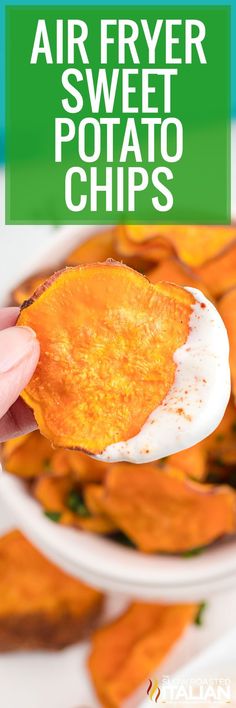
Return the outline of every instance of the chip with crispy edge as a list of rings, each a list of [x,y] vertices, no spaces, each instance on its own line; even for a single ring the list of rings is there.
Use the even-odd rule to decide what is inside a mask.
[[[199,266],[218,254],[236,239],[236,226],[180,225],[140,225],[136,226],[130,225],[123,227],[127,240],[138,246],[146,247],[148,253],[150,248],[155,254],[155,248],[166,243],[179,257],[182,261],[191,266]],[[134,245],[133,252],[135,253]]]
[[[186,342],[189,334],[189,322],[195,300],[191,293],[173,284],[161,283],[153,285],[143,276],[130,268],[113,262],[68,268],[55,274],[22,307],[17,326],[31,326],[35,331],[40,343],[40,359],[35,373],[21,396],[32,409],[41,432],[59,447],[77,448],[92,454],[100,454],[112,443],[130,439],[139,432],[149,415],[160,405],[173,384],[176,367],[173,356],[176,350]]]
[[[95,632],[92,638],[92,647],[88,662],[88,667],[101,705],[107,708],[120,708],[125,700],[156,670],[172,647],[181,636],[188,625],[194,621],[198,608],[198,604],[164,605],[139,602],[133,602],[123,614]]]
[[[135,466],[122,463],[111,467],[106,479],[102,504],[102,508],[114,522],[133,542],[143,552],[171,552],[176,553],[198,547],[207,545],[225,534],[230,534],[236,530],[236,495],[234,490],[229,487],[206,484],[201,484],[190,479],[179,469],[173,467],[167,463],[165,467],[152,464]]]
[[[232,386],[234,397],[236,400],[236,288],[232,288],[223,296],[219,302],[218,308],[222,318],[225,324],[228,334],[230,346],[230,363]]]
[[[76,642],[85,637],[94,625],[102,606],[103,597],[101,593],[82,582],[69,576],[50,562],[35,548],[29,543],[19,531],[15,530],[0,538],[0,578],[1,592],[0,615],[0,651],[7,651],[21,649],[59,649]]]

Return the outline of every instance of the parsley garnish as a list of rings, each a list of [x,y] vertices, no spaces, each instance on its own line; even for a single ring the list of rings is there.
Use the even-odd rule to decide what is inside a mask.
[[[202,626],[203,622],[203,617],[207,604],[206,602],[202,602],[199,606],[199,608],[196,616],[194,622],[197,626]]]
[[[200,554],[204,551],[204,547],[197,547],[189,550],[187,550],[182,553],[182,557],[186,558],[190,558]]]
[[[55,511],[44,510],[44,515],[52,521],[55,522],[59,522],[61,517],[61,512]]]
[[[89,517],[90,513],[88,509],[85,504],[82,494],[79,491],[75,490],[71,490],[69,494],[67,499],[66,506],[73,512],[77,514],[82,517]]]

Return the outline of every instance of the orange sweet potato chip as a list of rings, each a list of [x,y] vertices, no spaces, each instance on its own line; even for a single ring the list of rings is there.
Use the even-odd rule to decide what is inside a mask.
[[[171,244],[167,242],[161,236],[157,239],[150,239],[144,242],[145,243],[134,241],[130,238],[126,226],[118,226],[116,234],[116,245],[118,253],[126,260],[128,258],[138,258],[151,262],[161,261],[175,252]]]
[[[81,264],[85,264],[105,261],[112,258],[118,261],[122,260],[127,265],[143,273],[145,273],[147,269],[147,260],[144,253],[144,256],[134,253],[132,247],[125,253],[118,248],[119,242],[119,231],[121,227],[116,227],[105,231],[101,231],[91,236],[68,255],[66,261],[66,265],[73,266]]]
[[[236,530],[236,500],[235,491],[229,487],[201,484],[186,477],[182,471],[167,464],[164,468],[157,464],[141,465],[131,465],[124,463],[112,466],[107,477],[102,503],[104,511],[109,515],[120,529],[144,552],[180,552],[208,544],[225,534]]]
[[[230,289],[236,285],[236,244],[234,244],[227,248],[219,255],[201,266],[198,270],[198,275],[206,285],[211,294],[216,298],[220,297]]]
[[[153,242],[152,249],[166,242],[174,251],[182,261],[191,266],[196,267],[201,265],[218,254],[236,239],[236,227],[232,226],[211,226],[205,225],[201,226],[187,225],[179,225],[171,226],[167,225],[161,226],[154,225],[134,226],[125,226],[126,236],[131,243],[146,245],[147,250],[149,249],[151,242]]]
[[[57,479],[48,477],[42,477],[35,482],[34,487],[34,495],[46,511],[62,513],[70,508],[65,505],[74,482],[71,481],[70,477],[66,476]]]
[[[115,530],[115,525],[104,513],[94,509],[93,504],[93,512],[90,503],[90,508],[87,506],[83,490],[76,486],[74,480],[68,476],[63,478],[56,478],[42,477],[38,479],[34,486],[34,493],[36,498],[41,504],[48,516],[54,518],[55,514],[58,521],[63,524],[76,526],[85,530],[100,533],[110,533]]]
[[[99,482],[103,480],[109,465],[103,462],[92,458],[79,451],[69,450],[61,448],[57,448],[53,450],[52,466],[51,464],[53,475],[57,476],[69,474],[76,480],[81,483],[90,482]]]
[[[95,632],[92,639],[92,649],[88,661],[88,665],[101,705],[105,708],[121,708],[123,701],[145,681],[161,663],[170,649],[181,636],[186,628],[195,618],[198,608],[197,604],[163,605],[140,602],[136,602],[131,604],[122,615]]]
[[[0,578],[1,592],[0,615],[0,651],[7,651],[21,649],[59,649],[80,640],[86,636],[101,610],[103,598],[102,594],[80,581],[69,576],[51,563],[28,542],[19,531],[15,530],[0,538]]]
[[[148,416],[163,400],[173,383],[176,365],[173,360],[173,355],[177,348],[184,344],[189,334],[189,320],[194,299],[190,293],[172,284],[160,283],[153,285],[143,276],[130,268],[113,262],[68,268],[56,274],[43,285],[30,300],[24,303],[17,324],[31,326],[36,332],[40,343],[41,355],[35,374],[22,395],[25,401],[33,410],[41,432],[59,447],[77,448],[94,454],[102,452],[109,444],[128,439],[138,433]]]
[[[230,363],[232,384],[233,394],[236,399],[236,288],[233,288],[223,296],[219,302],[219,311],[225,324],[228,334],[230,346]]]
[[[26,435],[11,439],[4,443],[2,447],[2,456],[3,464],[6,470],[11,473],[24,478],[35,478],[51,470],[51,463],[53,452],[50,442],[37,431],[35,431]]]
[[[207,452],[206,447],[204,444],[205,440],[192,447],[174,454],[170,455],[168,458],[168,464],[181,470],[185,473],[185,475],[193,479],[200,481],[204,480],[206,478],[207,470]]]
[[[35,291],[46,279],[50,274],[48,273],[39,273],[41,274],[36,274],[28,278],[23,281],[13,290],[12,295],[12,300],[13,304],[17,305],[21,305],[23,302],[25,300],[32,296]]]
[[[79,482],[100,482],[104,478],[109,464],[91,458],[79,451],[67,450],[60,448],[54,449],[46,438],[41,435],[39,431],[35,431],[22,436],[6,441],[2,446],[2,461],[4,466],[7,471],[18,476],[30,479],[48,473],[52,476],[64,476],[69,475]]]
[[[91,514],[100,514],[102,510],[102,503],[103,495],[104,491],[102,485],[96,484],[87,484],[84,488],[84,497],[85,503]]]
[[[159,281],[169,281],[181,286],[185,286],[195,288],[197,288],[209,296],[209,293],[203,280],[192,270],[176,258],[172,257],[162,261],[152,270],[148,272],[148,278],[152,283],[156,283]]]
[[[75,266],[80,264],[93,263],[103,261],[109,258],[117,258],[117,252],[114,243],[116,231],[115,228],[102,231],[94,234],[72,251],[66,258],[66,264],[70,266]]]

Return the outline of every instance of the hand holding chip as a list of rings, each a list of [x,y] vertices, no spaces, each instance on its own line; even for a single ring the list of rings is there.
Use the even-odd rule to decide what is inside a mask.
[[[11,307],[0,309],[0,441],[31,431],[37,427],[32,412],[19,397],[22,390],[29,381],[32,376],[38,361],[40,348],[34,332],[31,328],[26,327],[20,328],[14,326],[16,322],[19,311],[17,307]]]

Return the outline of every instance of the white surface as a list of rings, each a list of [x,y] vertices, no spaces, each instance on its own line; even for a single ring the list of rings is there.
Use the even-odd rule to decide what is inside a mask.
[[[226,328],[218,312],[212,303],[198,289],[186,287],[195,299],[189,323],[190,332],[185,344],[176,350],[173,357],[176,367],[174,383],[161,404],[151,413],[138,434],[130,439],[110,445],[99,455],[95,458],[109,462],[125,460],[129,462],[140,463],[151,462],[178,452],[196,444],[212,433],[219,424],[225,411],[230,395],[229,343]],[[180,415],[180,405],[182,411]]]

